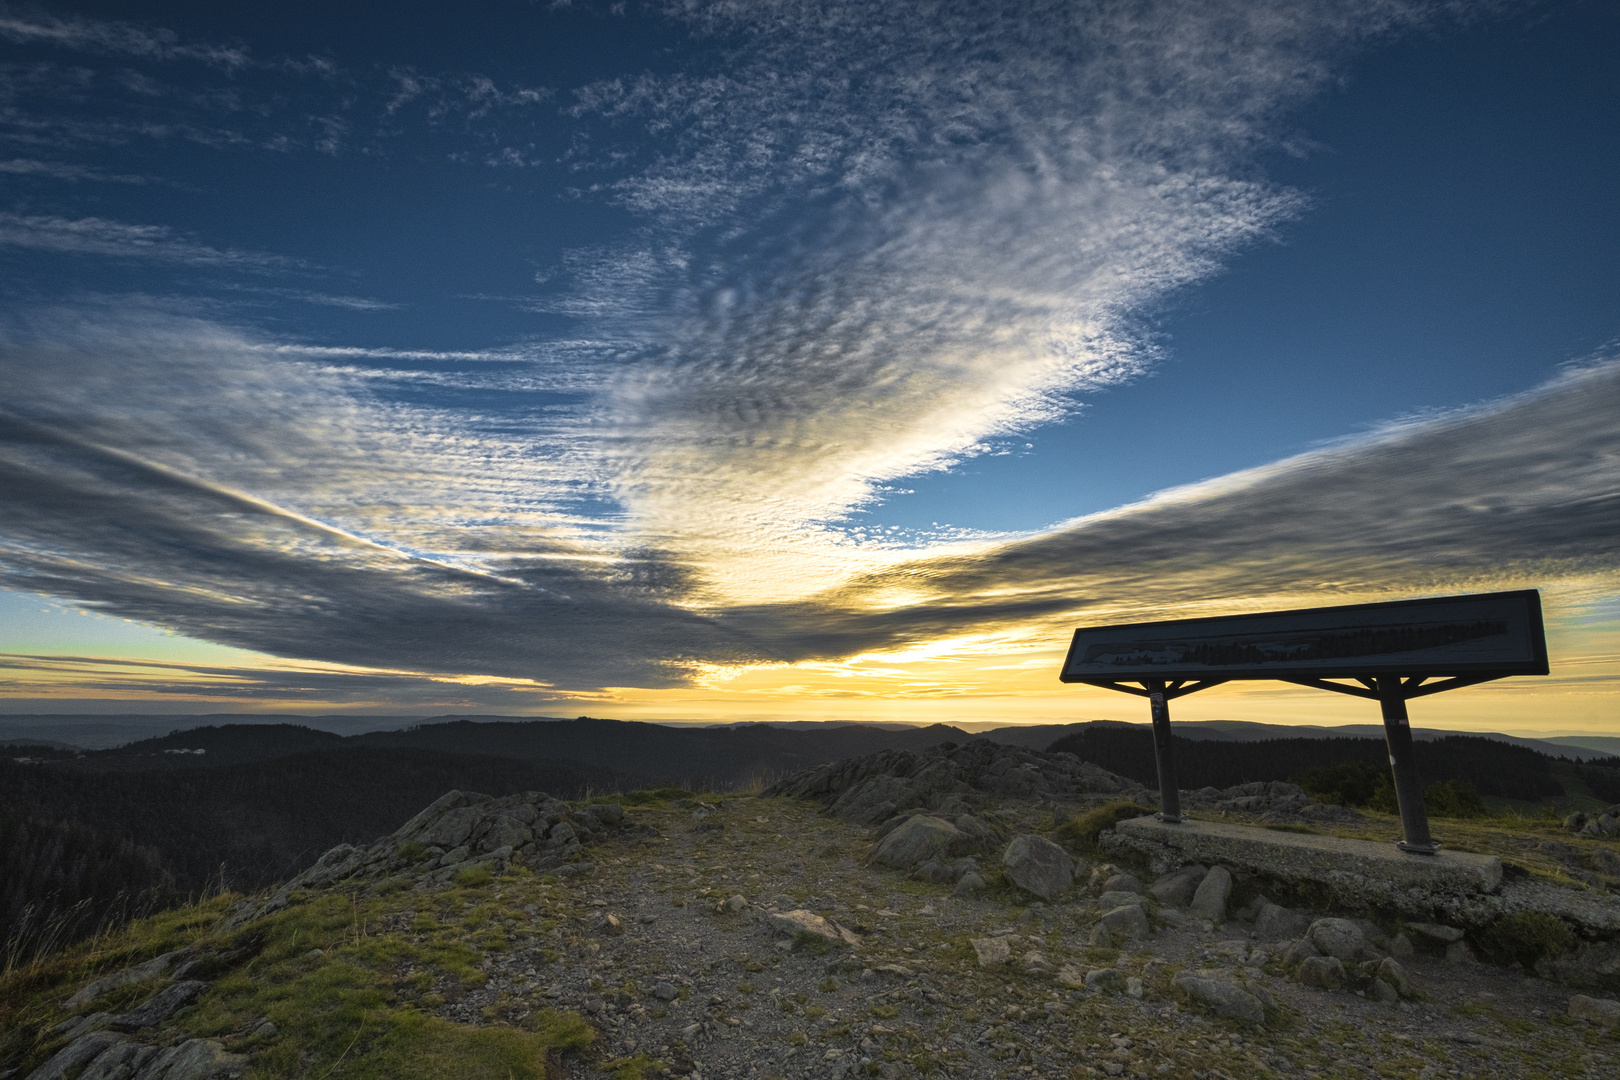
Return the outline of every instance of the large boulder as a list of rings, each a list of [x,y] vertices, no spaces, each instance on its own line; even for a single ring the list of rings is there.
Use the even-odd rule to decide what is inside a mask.
[[[1173,870],[1157,879],[1149,889],[1149,893],[1162,904],[1175,907],[1185,907],[1191,902],[1199,885],[1208,871],[1202,864],[1190,864]]]
[[[1068,891],[1072,887],[1075,867],[1073,859],[1062,847],[1033,834],[1016,837],[1005,849],[1002,861],[1008,877],[1021,888],[1045,900],[1051,900]]]
[[[1347,979],[1347,973],[1343,963],[1335,956],[1316,956],[1303,959],[1295,976],[1302,984],[1328,990],[1337,989],[1343,986]]]
[[[1261,904],[1255,918],[1254,936],[1257,941],[1272,942],[1291,940],[1305,933],[1310,924],[1305,916],[1294,910],[1267,901]]]
[[[1386,958],[1379,962],[1374,971],[1374,978],[1389,986],[1402,998],[1409,998],[1413,996],[1413,989],[1405,968],[1393,958]]]
[[[1196,889],[1189,910],[1192,914],[1218,924],[1225,921],[1227,905],[1232,886],[1232,874],[1223,867],[1215,866],[1207,873]]]
[[[1312,944],[1324,954],[1335,958],[1342,962],[1348,962],[1376,958],[1376,954],[1367,941],[1361,929],[1349,920],[1337,918],[1322,918],[1310,924],[1307,935]]]
[[[1107,946],[1138,940],[1147,935],[1149,928],[1147,916],[1140,903],[1131,903],[1110,910],[1101,917],[1094,931],[1093,938],[1094,943]]]
[[[952,823],[927,815],[914,815],[890,832],[880,840],[869,857],[870,862],[901,869],[908,869],[931,859],[944,860],[966,839]]]
[[[1218,1015],[1263,1025],[1265,1018],[1264,1004],[1255,995],[1228,981],[1182,970],[1172,979],[1173,985],[1187,995],[1190,1000],[1207,1007]]]

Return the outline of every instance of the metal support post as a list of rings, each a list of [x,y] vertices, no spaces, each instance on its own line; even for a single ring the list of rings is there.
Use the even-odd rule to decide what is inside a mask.
[[[1422,790],[1415,764],[1404,691],[1400,677],[1377,677],[1376,683],[1386,735],[1386,743],[1405,840],[1397,845],[1402,851],[1432,855],[1438,853],[1439,845],[1431,837],[1422,795]]]
[[[1168,823],[1179,823],[1183,820],[1180,813],[1178,784],[1174,764],[1173,747],[1165,686],[1161,680],[1143,683],[1149,694],[1154,746],[1160,791],[1161,811],[1156,817]]]

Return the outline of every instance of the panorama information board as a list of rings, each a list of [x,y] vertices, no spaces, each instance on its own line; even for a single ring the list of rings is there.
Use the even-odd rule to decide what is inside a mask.
[[[1077,629],[1060,677],[1065,682],[1209,679],[1270,679],[1378,676],[1546,675],[1549,671],[1538,591],[1517,591]]]

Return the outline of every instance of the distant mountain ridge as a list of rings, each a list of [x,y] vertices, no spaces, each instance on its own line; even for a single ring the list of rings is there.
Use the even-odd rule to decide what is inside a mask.
[[[568,725],[582,722],[635,725],[679,731],[745,731],[768,727],[778,732],[814,735],[853,728],[897,734],[896,748],[913,746],[909,732],[939,732],[934,741],[989,737],[1006,744],[1042,749],[1055,740],[1093,725],[1144,726],[1140,723],[1106,719],[1060,724],[1021,725],[988,721],[925,725],[892,722],[770,721],[713,724],[487,715],[421,717],[222,713],[216,714],[0,714],[0,744],[73,745],[88,750],[112,749],[206,727],[298,727],[343,737],[370,736],[385,737],[456,725]],[[1336,726],[1271,724],[1247,721],[1176,721],[1175,732],[1183,738],[1248,741],[1279,738],[1383,737],[1381,724],[1360,724]],[[1489,732],[1413,728],[1414,737],[1421,740],[1458,735],[1478,736],[1577,760],[1620,755],[1620,737],[1598,734],[1533,738]]]

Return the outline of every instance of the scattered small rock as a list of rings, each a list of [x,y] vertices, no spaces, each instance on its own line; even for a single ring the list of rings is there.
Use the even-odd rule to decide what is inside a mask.
[[[1010,946],[1005,936],[996,938],[979,938],[970,940],[977,956],[979,967],[989,967],[1003,965],[1010,961]]]

